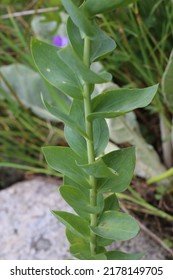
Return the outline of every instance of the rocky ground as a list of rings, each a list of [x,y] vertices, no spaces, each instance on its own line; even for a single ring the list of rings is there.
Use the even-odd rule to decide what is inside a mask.
[[[11,187],[0,191],[0,219],[1,223],[0,228],[0,260],[13,259],[18,260],[29,259],[38,260],[45,259],[65,259],[71,256],[68,251],[68,243],[66,240],[64,230],[64,226],[58,222],[50,212],[51,209],[67,210],[71,211],[62,199],[57,191],[59,182],[55,179],[43,177],[34,177],[27,181],[23,181],[15,184]],[[163,249],[149,237],[141,231],[137,237],[130,241],[121,243],[114,245],[114,248],[120,248],[127,252],[136,252],[147,251],[143,259],[150,260],[161,260],[166,259],[167,252]]]

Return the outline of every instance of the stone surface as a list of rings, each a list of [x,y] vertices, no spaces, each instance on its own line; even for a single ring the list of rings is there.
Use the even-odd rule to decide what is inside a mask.
[[[71,211],[66,203],[61,198],[58,192],[57,193],[58,180],[41,177],[35,177],[28,181],[25,181],[18,183],[7,189],[0,191],[0,259],[13,259],[17,260],[30,259],[65,259],[69,257],[68,248],[68,242],[65,237],[64,226],[56,220],[50,211],[51,209]],[[144,259],[165,259],[164,251],[153,241],[141,232],[137,237],[130,241],[120,243],[116,246],[127,252],[134,252],[148,251],[145,255]]]

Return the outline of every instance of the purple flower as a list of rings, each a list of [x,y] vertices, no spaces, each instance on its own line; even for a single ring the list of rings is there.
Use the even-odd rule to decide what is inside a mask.
[[[59,36],[55,36],[53,39],[53,45],[58,47],[62,48],[68,45],[68,38],[66,37]]]

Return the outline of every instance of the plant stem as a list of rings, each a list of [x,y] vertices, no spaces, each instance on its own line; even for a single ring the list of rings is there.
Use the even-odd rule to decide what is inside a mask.
[[[85,119],[86,133],[88,137],[86,140],[87,146],[88,164],[92,164],[95,160],[94,144],[93,137],[93,122],[89,120],[88,121],[88,116],[91,112],[91,104],[90,89],[90,84],[85,82],[84,87],[84,103]],[[91,187],[90,194],[90,205],[94,208],[97,204],[97,197],[96,184],[96,180],[94,176],[90,176],[90,183]],[[84,54],[83,61],[85,65],[89,68],[90,66],[90,40],[87,36],[84,39]],[[96,253],[96,236],[91,230],[90,233],[90,249],[91,255],[97,254]],[[97,214],[91,214],[90,217],[90,226],[94,228],[97,224]]]

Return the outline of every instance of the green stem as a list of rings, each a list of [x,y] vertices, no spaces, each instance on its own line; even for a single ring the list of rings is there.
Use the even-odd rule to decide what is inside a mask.
[[[89,120],[88,121],[88,116],[91,112],[91,104],[90,89],[90,84],[85,82],[84,87],[84,101],[85,119],[86,133],[88,137],[86,140],[87,146],[87,148],[88,164],[92,164],[95,160],[94,146],[93,135],[93,122]],[[90,205],[94,208],[97,204],[97,197],[96,184],[96,180],[94,176],[90,176],[90,183],[91,187],[90,194]],[[90,40],[88,37],[84,37],[84,55],[83,60],[85,65],[89,68],[90,66]],[[90,233],[90,249],[91,255],[97,254],[96,253],[96,236],[91,230]],[[90,226],[94,228],[97,224],[97,214],[91,214],[90,217]]]

